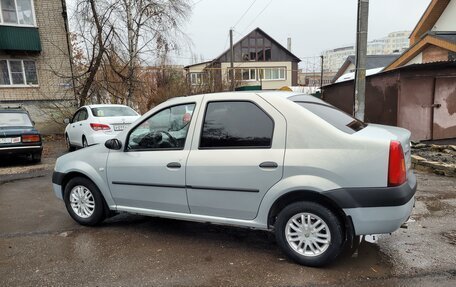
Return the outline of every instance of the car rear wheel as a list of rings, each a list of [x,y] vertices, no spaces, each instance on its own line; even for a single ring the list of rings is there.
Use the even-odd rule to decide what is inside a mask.
[[[300,264],[308,266],[319,267],[331,263],[340,254],[343,244],[343,230],[342,225],[335,214],[325,207],[317,203],[311,202],[299,202],[286,206],[279,214],[275,226],[276,239],[283,252],[291,259]]]
[[[69,138],[67,134],[65,137],[66,141],[66,146],[68,151],[71,152],[75,150],[75,148],[71,143]]]
[[[33,153],[31,156],[31,158],[32,162],[37,163],[41,162],[42,153],[40,152],[36,152],[38,153]]]
[[[85,148],[89,146],[86,138],[85,137],[84,135],[82,138],[83,149],[84,148]]]
[[[65,187],[64,200],[67,210],[72,218],[81,225],[85,225],[92,226],[101,223],[105,218],[106,214],[104,200],[99,190],[95,184],[87,178],[81,177],[72,178]]]

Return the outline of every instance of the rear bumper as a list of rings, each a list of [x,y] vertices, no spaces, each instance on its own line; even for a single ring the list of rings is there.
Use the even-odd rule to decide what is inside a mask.
[[[417,182],[414,174],[410,173],[407,182],[400,186],[395,187],[375,188],[367,188],[341,189],[328,192],[326,195],[332,199],[342,207],[347,216],[351,217],[356,235],[360,235],[390,233],[396,231],[409,218],[414,206],[415,200],[414,196],[417,189]]]
[[[42,145],[32,145],[28,146],[14,146],[4,147],[0,147],[0,155],[20,155],[36,153],[41,153],[43,148]]]

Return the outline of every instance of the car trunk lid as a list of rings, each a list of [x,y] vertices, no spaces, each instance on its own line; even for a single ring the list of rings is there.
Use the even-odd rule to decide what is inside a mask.
[[[106,124],[110,126],[111,128],[112,129],[108,132],[119,132],[126,128],[127,127],[136,120],[140,116],[118,116],[114,117],[96,117],[98,121],[98,123],[102,124]]]
[[[354,134],[358,136],[363,136],[371,138],[380,138],[399,141],[401,144],[406,164],[407,172],[411,169],[411,154],[410,141],[411,135],[410,131],[402,128],[390,126],[374,124],[368,124],[368,126]]]

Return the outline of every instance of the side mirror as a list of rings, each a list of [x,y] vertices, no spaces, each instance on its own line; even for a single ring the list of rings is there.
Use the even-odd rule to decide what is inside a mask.
[[[69,118],[65,118],[63,122],[66,124],[72,123],[71,122],[71,120]]]
[[[122,147],[122,143],[117,139],[110,139],[105,142],[105,147],[112,150],[120,150]]]

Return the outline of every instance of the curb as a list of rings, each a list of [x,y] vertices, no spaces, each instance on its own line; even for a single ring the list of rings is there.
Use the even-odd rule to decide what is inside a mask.
[[[20,180],[29,179],[46,176],[52,173],[52,170],[48,169],[44,169],[40,170],[33,171],[26,173],[8,174],[0,175],[0,184],[2,184],[13,181]]]

